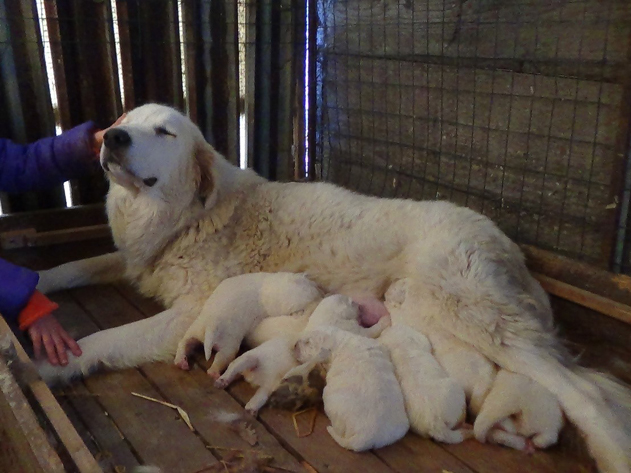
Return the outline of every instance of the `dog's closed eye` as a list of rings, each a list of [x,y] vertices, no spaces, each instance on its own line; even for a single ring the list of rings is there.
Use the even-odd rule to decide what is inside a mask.
[[[153,130],[155,130],[156,135],[161,136],[167,136],[176,137],[176,135],[168,130],[164,127],[157,127]]]

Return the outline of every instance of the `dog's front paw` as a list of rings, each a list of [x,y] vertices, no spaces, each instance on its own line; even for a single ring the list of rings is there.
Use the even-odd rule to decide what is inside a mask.
[[[40,377],[50,386],[69,383],[74,378],[76,378],[82,375],[82,373],[77,364],[72,362],[72,359],[69,364],[65,366],[51,365],[48,361],[44,360],[45,361],[37,361],[35,364]]]

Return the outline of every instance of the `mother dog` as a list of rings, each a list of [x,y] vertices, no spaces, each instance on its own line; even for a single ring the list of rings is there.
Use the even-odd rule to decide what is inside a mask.
[[[504,368],[532,378],[556,395],[567,417],[580,429],[601,472],[631,472],[631,441],[627,431],[631,398],[626,389],[603,375],[576,366],[554,334],[551,309],[546,294],[527,271],[521,251],[490,220],[470,210],[444,202],[421,202],[367,197],[324,183],[274,183],[231,165],[206,142],[198,128],[190,120],[171,108],[150,103],[131,111],[121,125],[107,132],[100,160],[111,182],[106,208],[118,252],[71,263],[41,273],[40,290],[46,292],[86,284],[109,282],[123,276],[135,282],[142,293],[160,299],[168,309],[151,318],[91,335],[79,341],[84,354],[64,367],[41,366],[42,375],[49,381],[85,374],[100,364],[113,368],[133,366],[152,360],[172,361],[178,342],[215,287],[225,278],[249,272],[304,272],[327,291],[351,294],[370,293],[380,298],[394,280],[412,278],[418,313],[405,323],[426,330],[436,326],[449,331]]]

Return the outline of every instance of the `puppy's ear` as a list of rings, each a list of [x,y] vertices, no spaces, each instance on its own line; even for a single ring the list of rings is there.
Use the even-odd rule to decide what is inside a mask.
[[[215,159],[215,150],[211,145],[204,141],[197,145],[195,152],[195,164],[196,162],[195,176],[196,184],[199,198],[205,208],[209,208],[213,207],[217,199],[217,190],[213,172],[213,167]]]

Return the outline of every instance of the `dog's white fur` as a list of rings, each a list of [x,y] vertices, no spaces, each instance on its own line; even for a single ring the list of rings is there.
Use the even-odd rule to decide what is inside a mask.
[[[260,408],[264,406],[270,396],[280,385],[284,375],[298,364],[293,354],[293,349],[296,341],[295,337],[278,336],[267,341],[253,349],[248,351],[237,358],[231,363],[221,377],[215,382],[215,386],[222,389],[228,386],[240,373],[248,383],[259,387],[244,408],[251,414],[256,416]]]
[[[331,325],[355,334],[371,338],[375,338],[379,336],[386,327],[390,326],[390,319],[389,314],[378,319],[378,322],[370,327],[364,327],[360,325],[360,309],[358,304],[349,297],[341,294],[334,294],[326,297],[317,305],[308,320],[305,331],[309,331],[321,326]]]
[[[494,364],[470,345],[459,340],[449,332],[439,328],[429,326],[424,329],[424,333],[429,339],[434,357],[451,378],[457,381],[464,390],[470,412],[475,416],[479,413],[483,402],[490,389],[495,377],[497,370]],[[419,308],[411,304],[406,304],[407,293],[410,279],[403,279],[391,284],[385,295],[385,304],[391,314],[392,320],[405,320],[406,316],[402,311],[412,312],[412,316],[419,312]]]
[[[466,400],[463,388],[445,372],[433,356],[430,342],[426,336],[404,324],[399,323],[387,328],[381,335],[378,340],[388,351],[404,396],[406,409],[412,430],[417,434],[443,442],[454,444],[472,436],[471,429],[459,428],[466,418]]]
[[[523,450],[527,449],[531,440],[535,448],[545,448],[557,442],[559,433],[564,423],[563,415],[557,399],[549,391],[539,384],[524,376],[500,369],[474,423],[474,430],[475,436],[479,441],[484,442],[494,426],[507,419],[511,420],[515,428],[503,429],[509,432],[496,431],[492,437],[492,441]]]
[[[218,283],[229,277],[252,272],[303,272],[327,292],[368,293],[381,298],[392,281],[409,277],[416,288],[410,296],[420,312],[406,323],[422,331],[429,324],[445,329],[503,368],[528,376],[550,390],[558,399],[567,417],[583,434],[602,472],[628,472],[631,468],[631,441],[624,424],[629,425],[631,400],[628,389],[598,373],[579,368],[563,348],[554,331],[550,305],[544,290],[527,271],[521,251],[489,219],[471,210],[445,202],[420,202],[362,196],[327,183],[274,183],[229,164],[206,141],[189,119],[168,107],[151,104],[130,111],[119,128],[129,133],[132,145],[114,153],[105,146],[100,154],[103,162],[115,156],[123,164],[110,166],[111,187],[107,200],[107,212],[118,252],[42,272],[39,288],[45,291],[108,281],[123,273],[146,295],[159,298],[169,309],[153,318],[86,337],[79,343],[85,355],[72,359],[66,367],[42,366],[42,375],[50,381],[89,372],[101,362],[113,368],[137,365],[147,361],[172,359],[179,341]],[[153,187],[144,186],[143,179],[157,178]],[[157,132],[156,127],[165,127],[173,136]]]
[[[212,350],[216,350],[214,360],[207,372],[216,379],[229,363],[234,360],[244,338],[250,332],[266,317],[288,315],[302,310],[314,301],[319,301],[322,297],[317,285],[302,274],[282,273],[253,273],[236,276],[222,281],[205,303],[199,316],[191,325],[178,345],[174,363],[185,369],[189,369],[186,356],[193,345],[203,341],[206,359],[210,358]]]
[[[304,364],[289,371],[284,378],[288,378],[300,374],[304,376],[311,371],[315,363],[324,363],[327,368],[326,383],[323,393],[324,410],[332,424],[326,429],[340,446],[358,452],[391,444],[403,437],[409,428],[402,392],[394,374],[394,368],[385,349],[374,340],[327,324],[306,330],[295,345],[294,353],[299,362]]]

